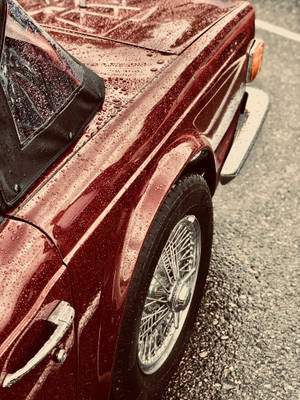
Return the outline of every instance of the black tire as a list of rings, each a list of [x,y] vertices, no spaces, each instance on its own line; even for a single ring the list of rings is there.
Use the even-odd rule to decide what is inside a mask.
[[[188,339],[192,330],[200,303],[208,270],[211,252],[213,227],[212,203],[209,189],[204,179],[198,175],[189,175],[180,179],[175,183],[167,196],[152,225],[144,245],[131,283],[121,328],[112,383],[111,400],[151,400],[160,399],[163,390],[183,353],[185,343]],[[201,231],[201,253],[198,274],[194,281],[193,295],[189,301],[189,307],[180,333],[173,346],[171,352],[158,370],[151,373],[144,373],[141,368],[138,356],[139,336],[141,319],[149,287],[160,256],[171,233],[176,224],[191,214],[198,220]]]

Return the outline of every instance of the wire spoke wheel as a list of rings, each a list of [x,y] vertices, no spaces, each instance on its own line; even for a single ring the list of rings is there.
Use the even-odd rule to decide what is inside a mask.
[[[138,399],[160,400],[165,387],[172,373],[178,364],[193,328],[200,304],[208,271],[212,243],[213,227],[213,214],[210,190],[202,176],[194,174],[182,177],[173,185],[152,222],[142,247],[131,281],[120,332],[112,384],[111,400]]]
[[[161,254],[153,275],[146,298],[142,314],[139,332],[138,345],[138,359],[139,365],[143,373],[148,374],[153,374],[161,367],[172,351],[177,340],[183,328],[191,304],[195,289],[199,268],[201,252],[201,232],[199,223],[197,219],[194,215],[187,215],[180,220],[175,226],[171,232]]]

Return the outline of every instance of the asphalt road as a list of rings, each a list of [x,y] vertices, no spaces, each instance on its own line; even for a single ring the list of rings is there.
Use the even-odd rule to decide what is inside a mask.
[[[263,69],[255,82],[255,86],[262,88],[269,94],[271,106],[262,130],[248,159],[239,176],[226,186],[219,186],[214,197],[215,229],[212,262],[205,293],[193,335],[183,358],[167,389],[163,400],[179,399],[198,400],[271,400],[275,399],[300,400],[300,319],[299,310],[300,302],[299,291],[300,283],[299,258],[300,219],[299,202],[300,120],[299,116],[300,72],[300,43],[258,28],[256,36],[264,38],[266,45]],[[296,0],[255,0],[257,18],[300,34],[300,2]]]

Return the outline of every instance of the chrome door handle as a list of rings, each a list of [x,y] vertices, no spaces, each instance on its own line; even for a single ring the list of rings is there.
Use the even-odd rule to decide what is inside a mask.
[[[61,301],[50,315],[47,320],[51,323],[56,325],[56,329],[45,344],[41,348],[24,366],[15,372],[6,374],[1,387],[10,387],[18,381],[38,365],[59,343],[69,328],[72,324],[74,318],[75,312],[74,308],[68,303],[64,301]]]

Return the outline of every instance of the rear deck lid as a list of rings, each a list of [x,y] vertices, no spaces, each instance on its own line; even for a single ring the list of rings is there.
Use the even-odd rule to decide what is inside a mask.
[[[41,3],[34,0],[21,0],[21,2],[34,18],[43,24],[54,27],[77,31],[90,35],[112,39],[116,41],[130,44],[149,49],[175,54],[179,54],[212,25],[223,17],[241,2],[214,0],[102,0],[67,0],[62,1],[48,0]]]

